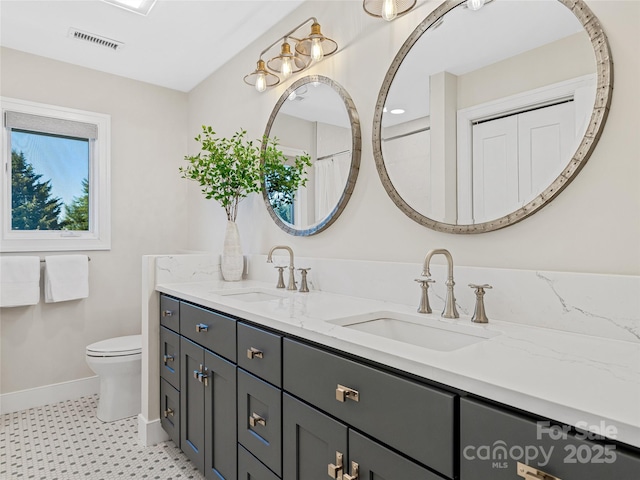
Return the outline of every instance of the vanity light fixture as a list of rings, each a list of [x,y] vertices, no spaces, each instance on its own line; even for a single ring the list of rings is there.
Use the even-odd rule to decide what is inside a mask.
[[[254,86],[258,92],[264,92],[268,88],[277,85],[280,81],[279,77],[267,71],[264,60],[260,59],[257,63],[257,67],[255,71],[245,76],[244,80],[246,84]]]
[[[293,74],[304,70],[311,65],[320,61],[325,57],[333,54],[339,49],[336,42],[322,34],[320,25],[315,17],[310,17],[270,45],[261,52],[257,65],[257,69],[243,78],[246,84],[254,86],[260,93],[280,82],[280,77],[271,72],[279,73],[285,80]],[[261,57],[282,40],[280,54],[272,58],[265,64]],[[292,36],[296,31],[312,20],[311,32],[307,37],[300,39]],[[288,40],[296,41],[293,53]]]
[[[281,47],[281,53],[267,62],[267,67],[271,70],[282,74],[283,78],[287,79],[294,73],[296,73],[306,68],[309,62],[304,60],[299,56],[292,53],[286,37]]]
[[[390,21],[399,16],[403,15],[412,9],[416,5],[416,0],[363,0],[363,8],[366,13],[372,16],[385,19],[384,20]]]

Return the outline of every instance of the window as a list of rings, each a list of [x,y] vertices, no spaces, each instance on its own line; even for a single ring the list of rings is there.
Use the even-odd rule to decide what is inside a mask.
[[[3,125],[3,163],[1,188],[2,232],[0,252],[35,251],[95,250],[110,248],[110,188],[109,175],[110,117],[106,115],[6,98],[1,98]]]

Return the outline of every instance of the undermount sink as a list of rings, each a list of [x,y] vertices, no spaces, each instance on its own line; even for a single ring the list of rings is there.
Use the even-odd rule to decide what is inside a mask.
[[[270,291],[267,289],[255,287],[257,288],[241,288],[230,290],[224,290],[216,292],[219,295],[247,302],[257,302],[268,301],[282,298],[288,296],[284,293]]]
[[[432,318],[394,312],[376,312],[368,314],[331,320],[328,322],[343,327],[368,333],[396,341],[434,350],[443,351],[453,351],[488,339],[497,336],[500,332],[490,331],[478,325],[461,325],[457,323],[448,323]]]

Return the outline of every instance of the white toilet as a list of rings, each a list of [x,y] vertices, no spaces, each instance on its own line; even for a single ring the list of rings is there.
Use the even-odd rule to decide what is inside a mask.
[[[100,378],[100,391],[97,412],[97,418],[104,422],[110,422],[139,414],[141,410],[141,373],[142,335],[131,335],[108,339],[94,343],[86,347],[86,360],[88,365]]]

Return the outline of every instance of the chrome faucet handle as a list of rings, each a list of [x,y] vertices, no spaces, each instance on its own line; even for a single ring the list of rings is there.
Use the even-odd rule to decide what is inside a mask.
[[[298,269],[301,273],[301,286],[300,284],[299,292],[307,293],[309,290],[307,282],[307,275],[308,271],[312,268],[308,267],[310,268],[298,268]]]
[[[422,278],[416,278],[415,281],[419,283],[421,288],[421,298],[419,306],[417,310],[418,313],[432,313],[432,310],[430,306],[428,296],[428,292],[429,284],[436,282],[430,278]]]
[[[285,286],[283,276],[283,272],[285,267],[281,266],[277,266],[273,268],[276,268],[278,271],[278,280],[276,288],[285,288]]]
[[[494,288],[490,285],[486,284],[478,285],[480,284],[469,284],[469,287],[475,289],[476,301],[475,310],[471,321],[475,323],[488,323],[488,318],[486,315],[483,297],[484,297],[486,289],[490,289]]]

